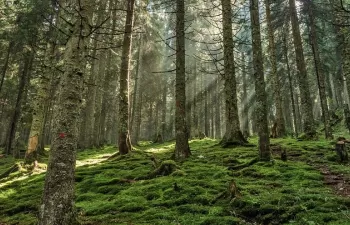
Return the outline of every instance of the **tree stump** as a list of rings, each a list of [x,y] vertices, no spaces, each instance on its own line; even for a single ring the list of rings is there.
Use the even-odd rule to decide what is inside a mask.
[[[340,162],[344,162],[348,161],[348,148],[350,148],[350,141],[345,139],[346,138],[340,137],[339,137],[335,147],[335,150],[340,159]]]

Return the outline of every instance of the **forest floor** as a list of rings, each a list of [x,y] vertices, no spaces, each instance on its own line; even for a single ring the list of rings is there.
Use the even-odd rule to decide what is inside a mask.
[[[106,147],[102,149],[90,149],[78,152],[76,175],[76,206],[80,224],[90,225],[99,224],[103,225],[118,224],[136,225],[141,224],[187,225],[204,224],[212,225],[241,224],[296,224],[305,225],[328,224],[350,224],[350,165],[338,163],[333,143],[327,140],[311,141],[300,141],[290,138],[285,139],[273,139],[271,144],[274,160],[267,162],[256,162],[250,165],[257,155],[257,147],[220,148],[217,140],[207,139],[189,141],[192,155],[188,160],[176,163],[169,160],[174,149],[174,141],[161,144],[144,143],[131,154],[110,159],[107,158],[117,151],[115,147]],[[31,173],[21,170],[0,181],[0,224],[35,224],[43,188],[45,170],[42,163],[41,168]],[[0,158],[0,175],[16,162],[12,157]],[[164,165],[173,165],[172,170],[156,174],[154,159]],[[287,161],[282,161],[279,154],[285,149],[287,153]],[[256,144],[257,139],[251,138],[250,143]]]

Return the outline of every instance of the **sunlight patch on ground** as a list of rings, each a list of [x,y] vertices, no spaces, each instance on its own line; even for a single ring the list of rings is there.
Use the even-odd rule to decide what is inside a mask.
[[[11,184],[17,181],[21,181],[26,179],[30,177],[30,175],[24,175],[19,177],[13,178],[11,179],[2,183],[0,183],[0,188],[2,188]],[[0,199],[1,197],[1,192],[0,194]],[[38,174],[40,173],[35,173]]]
[[[100,154],[102,155],[97,155],[97,156],[91,159],[81,160],[76,160],[76,167],[79,167],[87,165],[92,165],[100,163],[107,160],[112,154]]]
[[[159,146],[155,146],[154,148],[149,148],[145,150],[144,151],[148,153],[163,153],[167,152],[172,151],[175,149],[175,144],[169,144],[171,145],[161,146],[163,147]]]
[[[150,153],[163,153],[168,151],[171,149],[165,148],[151,148],[147,150],[145,150],[145,152]]]

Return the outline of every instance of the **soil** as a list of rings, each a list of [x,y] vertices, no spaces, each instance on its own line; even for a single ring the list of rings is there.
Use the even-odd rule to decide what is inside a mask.
[[[311,162],[308,160],[307,164],[308,164],[319,170],[320,172],[324,177],[324,184],[330,187],[331,187],[335,194],[339,195],[340,196],[350,198],[350,177],[337,173],[331,171],[328,166],[324,165],[320,165],[320,164],[315,162]],[[306,161],[301,157],[302,153],[295,151],[287,151],[288,159],[288,160],[295,161]],[[276,158],[280,156],[282,150],[282,146],[274,145],[276,146],[271,146],[271,150],[273,155],[275,155]]]

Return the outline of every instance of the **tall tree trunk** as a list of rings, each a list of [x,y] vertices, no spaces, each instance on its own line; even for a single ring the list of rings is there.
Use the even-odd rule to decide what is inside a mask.
[[[296,56],[297,71],[300,93],[301,101],[301,105],[303,124],[303,130],[305,134],[305,139],[310,139],[315,138],[316,134],[315,126],[314,122],[312,102],[310,93],[308,80],[306,68],[300,31],[295,2],[295,0],[289,0],[290,14],[292,25],[292,30],[295,50]]]
[[[31,164],[38,159],[39,146],[43,146],[39,143],[42,141],[45,117],[49,103],[50,103],[49,98],[52,76],[51,79],[49,75],[53,73],[52,66],[54,59],[55,46],[54,43],[48,43],[45,56],[45,62],[43,74],[39,78],[38,89],[34,100],[33,111],[33,117],[29,137],[28,144],[25,156],[25,164]]]
[[[221,138],[221,109],[220,111],[221,103],[221,94],[220,83],[220,79],[217,78],[216,81],[216,96],[215,113],[215,138],[217,139]]]
[[[221,142],[223,146],[237,145],[243,144],[247,142],[241,132],[240,128],[240,124],[238,112],[237,100],[236,85],[236,81],[234,63],[234,48],[233,43],[232,20],[232,15],[231,0],[221,0],[222,5],[223,33],[224,55],[224,89],[226,113],[226,132]]]
[[[136,67],[135,80],[134,91],[133,102],[131,130],[131,144],[134,145],[138,145],[138,143],[140,132],[139,125],[141,122],[141,92],[140,87],[142,72],[142,56],[141,52],[143,45],[143,35],[140,35],[139,39],[138,52],[138,59]]]
[[[276,44],[275,46],[274,30],[273,28],[271,15],[270,8],[270,0],[265,0],[266,18],[268,32],[269,46],[270,59],[272,72],[272,76],[274,92],[275,103],[276,111],[276,136],[274,137],[281,137],[285,136],[286,131],[285,128],[285,124],[283,112],[282,107],[283,106],[282,99],[281,90],[282,84],[281,86],[280,78],[277,71]]]
[[[14,46],[13,41],[10,41],[8,47],[6,55],[4,64],[2,68],[1,74],[0,85],[0,94],[2,89],[2,88],[6,74],[6,73],[8,69],[9,62],[10,56],[12,50],[13,44]]]
[[[45,181],[44,191],[40,208],[39,225],[71,225],[77,223],[75,215],[74,202],[74,182],[76,154],[76,150],[78,138],[78,127],[82,97],[85,61],[84,53],[87,46],[87,39],[91,31],[93,2],[89,0],[78,0],[74,2],[78,10],[75,14],[76,19],[71,36],[69,37],[64,55],[65,72],[61,78],[60,85],[60,90],[58,102],[58,108],[55,113],[55,124],[53,132],[53,137],[47,171]]]
[[[317,40],[317,36],[316,27],[313,9],[311,8],[316,7],[312,4],[311,0],[307,0],[307,5],[310,22],[310,34],[311,44],[312,50],[314,57],[315,70],[317,78],[319,91],[321,107],[322,111],[322,116],[324,124],[325,137],[328,139],[332,139],[333,137],[331,128],[330,123],[330,119],[329,115],[328,106],[325,83],[326,81],[325,76],[323,72],[319,50],[319,48]]]
[[[132,39],[133,21],[135,0],[127,0],[127,13],[125,26],[125,30],[123,44],[122,54],[122,58],[119,84],[120,82],[119,111],[119,140],[118,138],[119,152],[121,154],[128,154],[131,150],[131,146],[129,130],[129,92],[128,87],[129,77],[130,73],[129,73],[131,53]]]
[[[256,111],[257,121],[259,140],[259,156],[260,160],[265,161],[269,161],[271,157],[270,146],[269,134],[268,129],[267,106],[267,97],[265,87],[263,61],[261,42],[260,24],[259,15],[259,11],[258,0],[250,0],[250,7],[252,38],[253,61],[254,69],[255,88],[256,98]]]
[[[163,85],[162,94],[162,134],[163,140],[166,140],[166,130],[167,124],[166,126],[167,110],[167,99],[168,89],[167,80],[166,76],[163,76],[163,82],[162,80]],[[141,109],[140,112],[141,114]]]
[[[194,96],[193,101],[192,111],[193,113],[192,130],[192,134],[194,137],[198,136],[199,130],[198,116],[199,114],[198,100],[198,96],[197,91],[198,93],[197,75],[197,61],[195,61],[194,66],[194,72],[193,89]]]
[[[209,110],[208,106],[209,96],[210,96],[207,89],[207,82],[208,84],[207,79],[205,83],[204,96],[204,132],[207,137],[211,136],[209,131],[210,127],[209,122],[210,124],[209,117]]]
[[[82,124],[86,126],[80,131],[84,133],[83,138],[82,148],[89,148],[93,147],[94,133],[94,125],[96,121],[94,116],[95,114],[95,109],[97,89],[96,78],[98,75],[96,71],[97,70],[96,68],[98,60],[96,58],[97,50],[97,41],[96,37],[92,40],[93,44],[92,42],[93,49],[91,54],[92,58],[90,73],[88,79],[88,86],[86,92],[86,99],[87,97],[85,109],[84,107],[83,112],[84,110],[83,115],[85,115],[85,120]]]
[[[242,51],[241,58],[243,64],[242,67],[242,76],[243,100],[244,98],[242,106],[243,108],[242,112],[243,124],[242,128],[244,137],[249,137],[249,107],[248,98],[249,98],[247,89],[248,87],[248,83],[247,79],[248,75],[247,74],[246,67],[245,56],[243,52]]]
[[[186,89],[185,58],[185,5],[184,0],[176,0],[176,75],[175,98],[175,122],[176,138],[175,155],[175,159],[180,160],[189,157],[191,153],[188,142],[189,135],[186,123]]]
[[[335,16],[335,29],[337,37],[338,44],[337,51],[337,56],[338,62],[342,65],[339,68],[338,73],[342,73],[343,78],[345,78],[346,82],[346,88],[348,95],[344,95],[344,100],[349,99],[350,91],[350,38],[349,17],[349,13],[344,10],[342,6],[342,0],[330,0],[331,5],[334,10],[333,12]],[[350,107],[349,103],[347,107]]]
[[[103,89],[100,87],[103,87],[105,77],[106,65],[106,53],[104,50],[100,50],[98,55],[97,53],[97,59],[99,60],[98,67],[98,74],[96,82],[97,86],[96,97],[94,120],[94,137],[93,142],[95,147],[100,147],[102,146],[101,139],[102,141],[101,134],[101,115],[103,96]]]
[[[15,108],[14,111],[10,124],[5,148],[5,152],[8,156],[9,155],[16,152],[13,152],[14,143],[17,130],[18,124],[20,118],[22,106],[24,95],[26,92],[24,91],[29,82],[29,76],[32,65],[34,58],[34,51],[32,50],[23,50],[25,51],[24,56],[24,66],[19,68],[19,84],[18,91]]]
[[[283,37],[283,50],[286,67],[288,78],[289,88],[291,100],[293,117],[294,129],[295,138],[296,137],[298,137],[298,129],[299,131],[297,116],[297,109],[296,111],[297,104],[294,98],[294,92],[293,83],[289,61],[288,53],[287,40],[287,32],[289,31],[288,28],[286,32],[285,30],[285,33]]]

